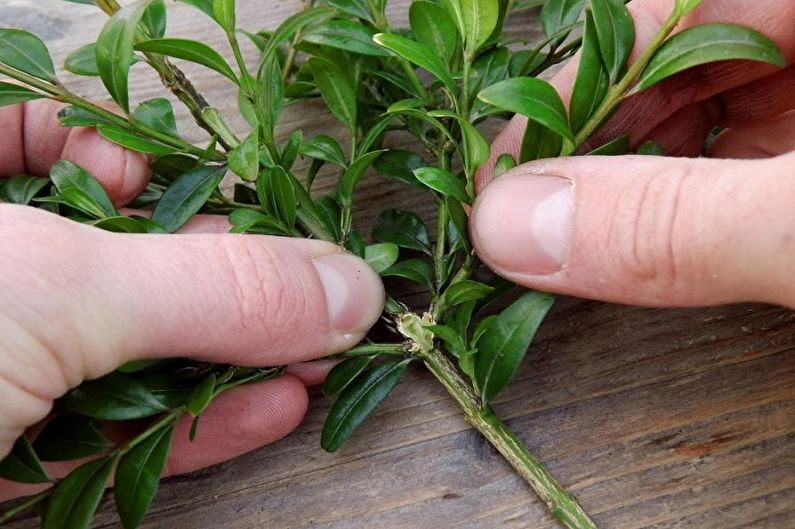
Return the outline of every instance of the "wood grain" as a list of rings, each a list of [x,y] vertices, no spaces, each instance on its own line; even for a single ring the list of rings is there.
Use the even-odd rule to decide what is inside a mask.
[[[545,324],[517,379],[496,404],[497,410],[564,485],[570,488],[602,527],[626,529],[795,529],[795,315],[786,310],[762,306],[738,306],[693,310],[653,310],[561,298]],[[316,395],[304,424],[288,439],[205,471],[166,480],[143,527],[157,528],[451,528],[554,528],[556,524],[494,451],[460,417],[453,403],[427,373],[416,370],[339,453],[328,455],[318,447],[319,432],[330,401]],[[90,8],[57,1],[7,0],[0,11],[0,24],[31,29],[46,38],[58,63],[76,46],[93,40],[104,18]],[[404,207],[427,215],[433,206],[426,198],[395,183],[369,176],[359,190],[356,224],[365,229],[383,207]],[[169,34],[203,39],[223,50],[223,35],[200,15],[182,5],[169,3]],[[272,29],[296,8],[296,2],[239,0],[240,18],[248,29]],[[320,106],[311,104],[289,109],[279,131],[283,139],[295,128],[305,128],[305,134],[343,134],[333,119],[319,112]],[[213,104],[227,115],[234,115],[235,93],[229,83],[209,71],[188,65],[184,68]],[[156,77],[137,66],[130,90],[137,101],[163,94]],[[103,92],[97,80],[66,77],[69,85],[84,95],[99,98]],[[509,32],[518,38],[535,36],[529,14],[510,23]],[[183,110],[179,113],[180,128],[189,139],[200,142],[206,139]],[[118,527],[112,503],[104,501],[94,526]],[[407,0],[394,0],[390,9],[393,24],[404,25]],[[320,191],[331,189],[330,175],[324,172],[319,182]],[[36,527],[34,519],[23,519],[11,527]],[[237,118],[231,124],[242,132],[245,124]]]

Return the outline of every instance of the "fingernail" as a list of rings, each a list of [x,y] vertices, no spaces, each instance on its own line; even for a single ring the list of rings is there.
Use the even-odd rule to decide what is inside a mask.
[[[363,332],[374,324],[382,312],[385,298],[383,285],[379,277],[364,260],[347,253],[332,253],[315,258],[313,262],[324,289],[329,313],[329,321],[336,331],[345,334]]]
[[[472,226],[473,236],[480,255],[491,265],[502,271],[532,275],[546,275],[560,270],[565,264],[569,250],[573,212],[573,187],[570,179],[554,176],[509,176],[499,178],[488,186],[476,204],[473,213]]]

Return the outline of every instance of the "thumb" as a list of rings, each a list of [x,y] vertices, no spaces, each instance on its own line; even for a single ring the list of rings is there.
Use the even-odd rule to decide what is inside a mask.
[[[131,360],[162,357],[189,357],[207,361],[254,366],[273,366],[313,359],[344,350],[356,344],[381,313],[384,297],[382,282],[364,261],[326,242],[272,237],[225,234],[133,235],[104,232],[25,206],[0,205],[0,292],[0,438],[0,455],[26,427],[44,418],[54,400],[84,379],[98,377]]]
[[[771,302],[795,307],[795,285],[790,278],[795,259],[795,172],[795,153],[775,158],[751,161],[645,157],[581,157],[546,160],[521,166],[490,184],[475,203],[471,225],[473,242],[481,258],[503,276],[528,287],[601,300],[651,306],[690,306],[745,301]]]

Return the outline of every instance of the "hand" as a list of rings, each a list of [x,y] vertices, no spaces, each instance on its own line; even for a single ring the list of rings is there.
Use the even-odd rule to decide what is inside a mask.
[[[201,217],[188,226],[189,235],[131,235],[103,232],[33,208],[0,204],[0,401],[0,458],[8,453],[18,435],[47,416],[54,400],[85,379],[100,377],[129,360],[164,357],[184,357],[241,365],[270,366],[307,361],[347,349],[359,341],[382,312],[384,296],[381,281],[362,259],[340,252],[336,245],[319,241],[200,232],[221,232],[230,229],[223,217]],[[329,361],[295,366],[280,378],[234,389],[220,396],[204,415],[196,441],[188,442],[189,420],[178,425],[167,473],[186,472],[230,458],[283,437],[298,425],[306,410],[308,397],[303,383],[319,383],[328,369]],[[104,141],[91,129],[62,129],[55,120],[59,105],[37,101],[14,107],[0,107],[0,130],[5,131],[0,147],[0,177],[23,173],[45,175],[56,160],[66,158],[94,173],[118,206],[129,202],[144,188],[150,172],[145,158]],[[0,485],[0,496],[5,499],[36,490],[6,482]]]
[[[673,156],[698,156],[708,133],[716,126],[728,127],[711,146],[709,159],[670,158],[638,156],[612,157],[576,157],[538,161],[521,166],[487,186],[476,203],[471,224],[472,238],[481,258],[501,275],[523,285],[537,289],[609,301],[652,306],[688,306],[747,301],[769,302],[795,307],[795,282],[791,281],[795,257],[795,152],[795,65],[795,3],[785,0],[715,0],[706,2],[686,19],[684,26],[719,21],[740,22],[766,34],[779,44],[790,66],[783,70],[749,63],[717,63],[685,72],[627,101],[590,146],[627,133],[635,146],[651,138]],[[673,0],[637,0],[629,4],[637,26],[636,52],[646,46],[673,5]],[[526,119],[516,117],[495,141],[490,161],[478,175],[480,189],[492,179],[494,159],[506,151],[517,157]],[[565,100],[569,98],[577,67],[569,63],[552,81]]]

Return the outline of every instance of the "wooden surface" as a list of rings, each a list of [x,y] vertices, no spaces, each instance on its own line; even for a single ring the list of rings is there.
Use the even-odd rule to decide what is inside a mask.
[[[516,432],[604,528],[795,529],[795,315],[786,310],[760,306],[741,306],[696,310],[650,310],[562,298],[544,325],[517,380],[494,406]],[[317,396],[303,425],[287,439],[201,473],[166,480],[143,527],[154,528],[456,528],[547,528],[556,526],[543,507],[488,444],[464,423],[451,400],[427,373],[414,371],[342,450],[330,456],[319,449],[319,432],[330,401]],[[46,38],[59,64],[68,50],[93,39],[104,19],[92,9],[55,0],[6,0],[0,10],[0,25],[29,28]],[[357,212],[357,225],[367,227],[379,207],[401,206],[428,213],[429,203],[397,184],[369,176],[358,197],[369,206]],[[294,1],[239,0],[241,19],[250,30],[273,28],[297,6]],[[169,2],[171,35],[202,37],[222,49],[222,34],[190,9]],[[319,104],[289,110],[281,128],[283,137],[296,127],[305,127],[307,136],[339,130],[333,119],[318,114]],[[226,81],[198,67],[186,69],[212,103],[227,113],[234,108],[235,94]],[[136,100],[163,94],[157,80],[142,67],[136,67],[131,89]],[[69,84],[86,96],[101,97],[97,80],[68,78]],[[118,527],[110,500],[100,507],[96,527]],[[528,17],[511,23],[512,34],[528,37],[531,24]],[[204,140],[183,112],[179,124],[191,140]],[[395,23],[403,23],[406,0],[396,0],[391,9]],[[24,520],[13,527],[35,527],[33,520]]]

